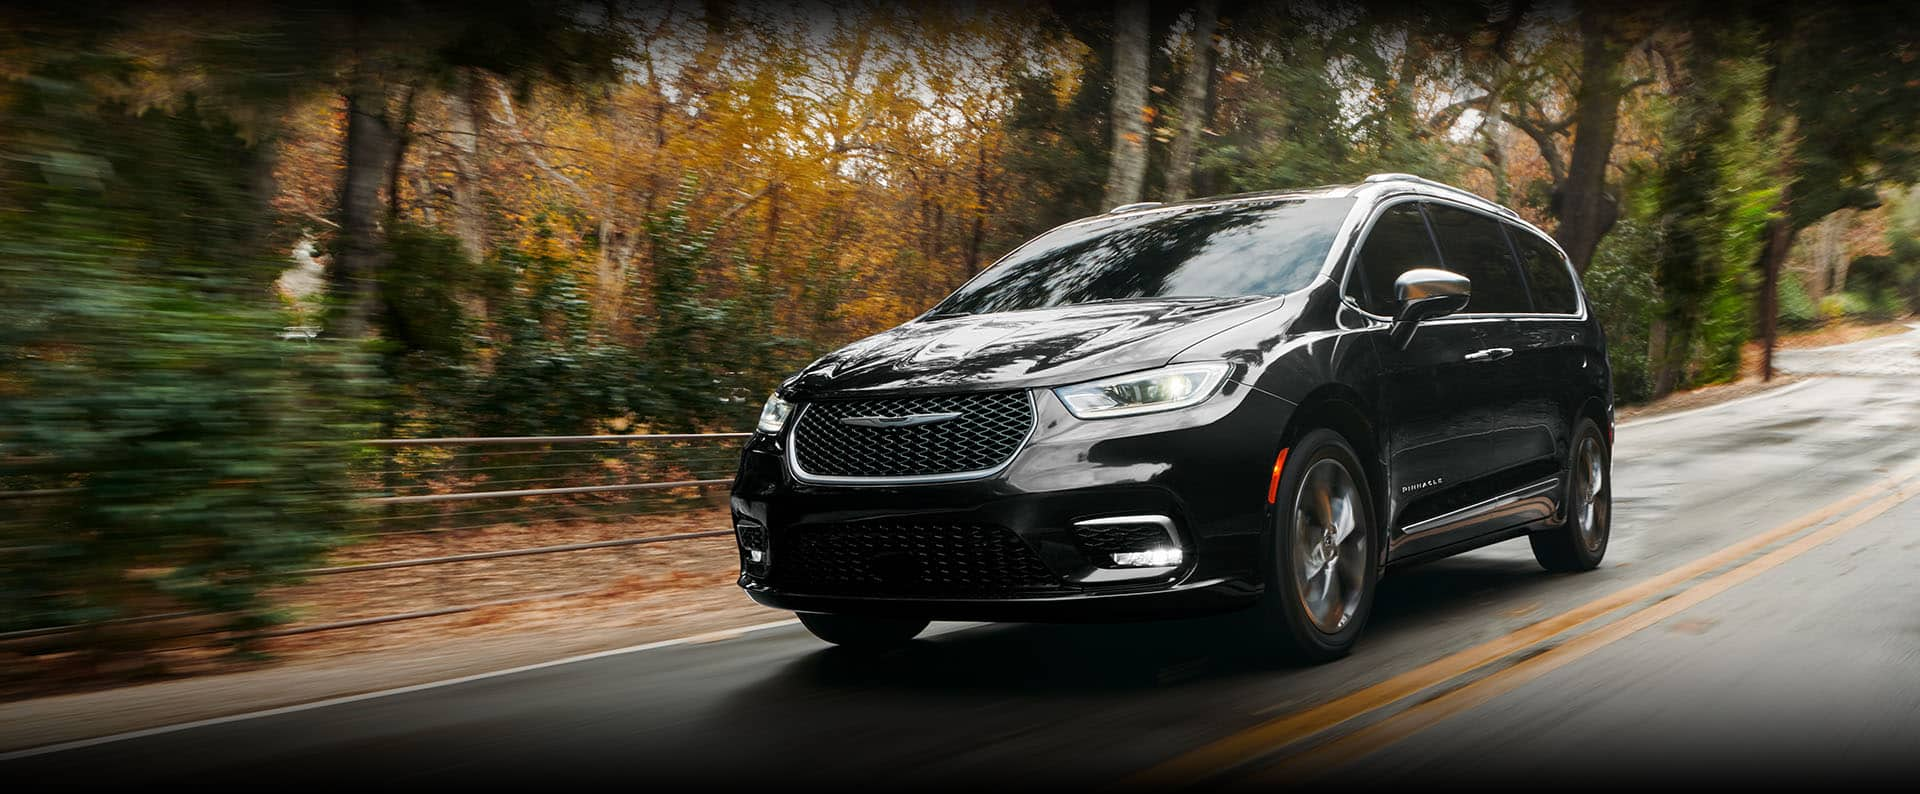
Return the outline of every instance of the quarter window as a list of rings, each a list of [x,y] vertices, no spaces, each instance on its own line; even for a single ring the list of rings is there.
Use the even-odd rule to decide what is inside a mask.
[[[1464,311],[1470,313],[1521,313],[1533,311],[1526,288],[1499,221],[1471,211],[1441,204],[1428,204],[1428,213],[1447,269],[1467,276],[1471,282],[1471,297]]]
[[[1440,260],[1419,205],[1414,202],[1405,202],[1388,207],[1379,215],[1360,250],[1355,274],[1349,285],[1350,293],[1365,311],[1390,317],[1396,310],[1395,282],[1406,270],[1439,266]]]
[[[1550,244],[1532,232],[1509,226],[1508,231],[1515,244],[1537,310],[1545,313],[1578,314],[1579,301],[1570,267],[1558,251]]]

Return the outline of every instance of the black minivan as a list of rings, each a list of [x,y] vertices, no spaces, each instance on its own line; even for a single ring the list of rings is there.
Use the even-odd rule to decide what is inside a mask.
[[[760,604],[795,611],[816,636],[839,645],[879,646],[911,640],[932,620],[1047,621],[1147,619],[1257,606],[1273,648],[1318,661],[1346,654],[1364,625],[1383,570],[1525,535],[1546,569],[1573,572],[1595,568],[1608,546],[1613,412],[1606,343],[1566,256],[1550,238],[1510,210],[1459,189],[1405,174],[1381,174],[1351,185],[1128,206],[1055,228],[1011,252],[919,318],[821,357],[775,391],[744,454],[730,498],[746,591]]]

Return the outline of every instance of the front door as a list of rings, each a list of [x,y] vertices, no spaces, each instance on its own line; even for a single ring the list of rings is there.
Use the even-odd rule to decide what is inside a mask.
[[[1405,349],[1381,350],[1384,379],[1384,410],[1390,424],[1390,484],[1396,531],[1389,546],[1395,553],[1413,553],[1460,540],[1451,523],[1434,521],[1487,498],[1485,483],[1500,468],[1496,447],[1505,418],[1498,371],[1504,364],[1472,356],[1477,352],[1495,348],[1500,320],[1444,318],[1423,323]],[[1382,333],[1378,343],[1392,349],[1392,342]]]
[[[1377,332],[1371,334],[1382,369],[1377,405],[1381,407],[1388,464],[1389,525],[1396,528],[1389,542],[1391,556],[1407,541],[1421,547],[1437,544],[1445,531],[1417,537],[1403,529],[1471,503],[1479,478],[1495,464],[1490,442],[1502,417],[1498,407],[1503,399],[1489,378],[1503,363],[1474,353],[1496,347],[1495,331],[1502,321],[1461,316],[1435,319],[1421,324],[1405,348],[1398,347],[1384,331],[1398,307],[1393,284],[1408,269],[1445,266],[1420,201],[1402,201],[1383,208],[1367,230],[1347,283],[1349,300],[1373,317]]]

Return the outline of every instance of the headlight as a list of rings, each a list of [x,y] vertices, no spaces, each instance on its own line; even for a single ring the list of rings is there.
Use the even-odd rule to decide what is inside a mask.
[[[776,392],[768,398],[763,407],[758,421],[757,428],[760,432],[771,434],[778,434],[792,413],[794,408],[793,404],[780,398]]]
[[[1057,388],[1053,390],[1074,416],[1083,419],[1100,419],[1178,409],[1198,404],[1210,398],[1218,389],[1228,374],[1228,366],[1224,361],[1171,366],[1157,370]]]

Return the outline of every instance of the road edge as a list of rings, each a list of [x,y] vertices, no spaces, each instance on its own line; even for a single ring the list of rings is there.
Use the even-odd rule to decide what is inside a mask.
[[[433,681],[197,720],[115,733],[84,739],[79,739],[0,753],[0,763],[129,740],[229,723],[276,716],[435,689],[577,663],[664,648],[704,644],[734,639],[751,633],[797,625],[798,619],[789,618],[781,620],[610,649]]]

